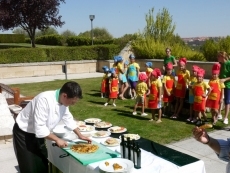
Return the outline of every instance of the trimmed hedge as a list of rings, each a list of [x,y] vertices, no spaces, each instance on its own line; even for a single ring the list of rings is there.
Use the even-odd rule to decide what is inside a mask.
[[[35,40],[36,45],[37,44],[48,45],[62,45],[62,43],[63,37],[60,35],[47,35],[39,37],[38,36]]]
[[[66,40],[66,44],[67,42],[68,46],[84,46],[82,45],[86,46],[88,45],[88,46],[92,44],[92,42],[91,38],[84,37],[72,36],[70,38],[69,36]],[[94,45],[105,44],[114,44],[114,40],[113,39],[109,40],[95,39],[93,41]]]
[[[115,45],[104,45],[98,46],[94,45],[96,46],[91,46],[69,47],[47,48],[16,48],[0,50],[0,64],[22,63],[35,62],[45,62],[62,61],[69,60],[67,61],[80,60],[107,60],[112,59],[114,55],[117,55],[120,51],[120,50],[119,46]]]
[[[0,43],[24,43],[25,41],[25,36],[22,34],[0,34]]]

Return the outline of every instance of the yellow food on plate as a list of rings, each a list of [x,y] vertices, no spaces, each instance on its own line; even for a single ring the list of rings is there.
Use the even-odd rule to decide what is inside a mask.
[[[71,146],[71,149],[74,153],[75,152],[83,154],[89,153],[93,153],[97,151],[99,147],[98,146],[94,144],[89,144],[82,143],[78,144]]]
[[[109,162],[106,161],[105,164],[107,166],[109,166]]]
[[[211,124],[205,124],[199,127],[200,128],[205,129],[212,128],[214,126]]]
[[[115,171],[123,168],[122,167],[122,166],[117,163],[115,163],[114,162],[113,167]]]
[[[94,134],[94,135],[100,137],[107,135],[107,131],[99,131]]]

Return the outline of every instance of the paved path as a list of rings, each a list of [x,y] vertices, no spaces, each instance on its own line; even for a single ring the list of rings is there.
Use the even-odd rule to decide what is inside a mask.
[[[204,161],[206,170],[207,173],[225,173],[225,168],[227,163],[218,159],[217,157],[211,149],[205,145],[197,142],[194,138],[189,138],[178,142],[167,145],[169,147],[179,151],[190,155],[200,159]],[[0,144],[0,173],[18,173],[18,166],[14,152],[12,142],[8,142],[5,144]],[[31,77],[11,79],[1,79],[0,83],[9,84],[30,83],[56,80],[65,79],[65,75],[63,73],[63,75],[35,77]],[[89,78],[102,77],[102,73],[85,73],[81,74],[74,74],[68,75],[68,79],[76,79]],[[220,139],[225,139],[230,136],[230,133],[228,128],[221,130],[217,130],[215,131],[210,133],[210,136]]]

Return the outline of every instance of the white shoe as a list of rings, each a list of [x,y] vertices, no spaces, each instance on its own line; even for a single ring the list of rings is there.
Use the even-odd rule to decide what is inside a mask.
[[[220,113],[218,116],[218,120],[221,120],[222,119],[222,115]]]
[[[117,104],[113,103],[113,106],[116,107],[116,105]]]
[[[142,112],[141,116],[147,116],[149,114],[143,113]]]
[[[223,123],[227,125],[228,123],[228,119],[226,117],[223,122]]]
[[[137,112],[134,112],[131,114],[136,115],[137,115]]]
[[[101,98],[104,98],[102,95]]]
[[[108,104],[109,103],[105,103],[104,106],[107,106]]]

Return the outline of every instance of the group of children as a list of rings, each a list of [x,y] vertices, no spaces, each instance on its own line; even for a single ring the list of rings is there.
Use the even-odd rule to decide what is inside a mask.
[[[115,101],[118,97],[124,100],[124,94],[129,85],[131,89],[131,98],[135,98],[136,100],[133,112],[133,116],[137,114],[136,110],[138,106],[141,106],[141,116],[148,116],[144,111],[146,106],[147,107],[152,110],[152,119],[149,121],[155,121],[155,110],[158,114],[158,118],[157,123],[162,122],[161,116],[166,114],[166,109],[168,113],[175,112],[169,117],[173,119],[178,118],[182,109],[187,90],[189,90],[190,117],[186,120],[192,123],[196,123],[198,125],[202,125],[202,115],[205,122],[207,118],[205,113],[206,107],[210,108],[213,120],[213,124],[217,123],[217,118],[221,103],[222,103],[224,94],[224,83],[221,83],[218,77],[220,72],[220,64],[218,63],[214,64],[212,68],[212,77],[208,83],[203,80],[204,78],[205,70],[199,67],[194,65],[192,69],[192,75],[186,68],[187,60],[183,57],[178,60],[178,68],[175,73],[173,73],[175,65],[170,61],[165,64],[163,68],[165,72],[162,79],[161,69],[157,68],[152,68],[152,62],[146,62],[146,72],[140,72],[140,66],[135,61],[134,55],[129,55],[130,62],[123,63],[123,58],[117,55],[114,59],[114,63],[113,68],[103,67],[104,73],[101,89],[102,96],[107,95],[109,100],[103,105],[107,106],[110,100],[113,99],[113,106],[116,106]],[[119,91],[119,82],[121,86]],[[107,75],[111,73],[110,77]],[[177,75],[177,81],[175,78]]]

